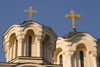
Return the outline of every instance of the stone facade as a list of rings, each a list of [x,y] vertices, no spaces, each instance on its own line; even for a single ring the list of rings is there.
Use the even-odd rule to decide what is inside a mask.
[[[6,60],[7,63],[0,63],[0,67],[100,67],[100,45],[100,40],[98,39],[93,38],[92,36],[87,33],[83,32],[78,32],[74,31],[70,32],[67,34],[61,37],[58,37],[51,28],[40,24],[38,22],[30,21],[25,21],[22,23],[17,25],[13,25],[9,27],[3,35],[3,47],[5,52]]]

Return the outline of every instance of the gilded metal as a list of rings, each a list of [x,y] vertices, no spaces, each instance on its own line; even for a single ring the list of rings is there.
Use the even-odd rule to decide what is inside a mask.
[[[26,8],[26,10],[23,11],[27,13],[28,12],[29,12],[30,16],[29,14],[29,20],[31,21],[33,11],[35,14],[36,13],[38,12],[35,10],[34,11],[32,9],[34,8],[30,6],[28,11]]]
[[[73,14],[76,12],[73,10],[69,12],[72,13],[70,15],[66,14],[65,17],[67,18],[71,18],[72,20],[73,25],[73,29],[75,29],[75,23],[74,19],[76,18],[80,18],[82,16],[78,14],[79,15]]]

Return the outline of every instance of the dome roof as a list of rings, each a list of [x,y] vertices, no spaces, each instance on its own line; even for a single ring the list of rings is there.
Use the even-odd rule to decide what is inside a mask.
[[[25,21],[19,24],[25,24],[29,22],[35,22],[39,24],[37,21],[33,21],[32,20],[28,21]]]
[[[82,33],[87,33],[85,32],[77,32],[74,31],[70,32],[63,36],[61,37],[65,39],[66,38],[70,38],[77,34]]]

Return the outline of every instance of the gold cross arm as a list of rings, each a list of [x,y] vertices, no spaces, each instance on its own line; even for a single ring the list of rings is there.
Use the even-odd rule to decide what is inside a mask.
[[[30,16],[29,15],[29,20],[31,20],[33,11],[35,14],[36,13],[38,12],[35,10],[34,11],[32,9],[34,8],[30,6],[28,11],[26,8],[26,10],[23,11],[27,13],[28,12],[29,12]]]
[[[65,17],[67,18],[71,18],[72,20],[73,26],[73,30],[75,27],[75,23],[74,19],[76,18],[80,18],[82,16],[78,14],[79,15],[73,14],[76,12],[73,10],[69,12],[72,13],[70,15],[66,14]]]

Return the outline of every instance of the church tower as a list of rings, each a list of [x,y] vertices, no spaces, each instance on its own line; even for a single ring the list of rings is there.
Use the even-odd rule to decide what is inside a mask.
[[[63,66],[64,67],[100,67],[100,40],[92,37],[91,35],[85,32],[77,32],[75,27],[75,23],[74,19],[76,18],[80,18],[81,17],[78,13],[78,15],[73,14],[76,12],[72,10],[70,13],[72,14],[70,15],[65,15],[66,18],[69,18],[69,16],[72,20],[73,26],[72,24],[73,28],[73,31],[72,31],[61,37],[58,37],[56,43],[56,50],[54,52],[54,56],[53,58],[54,64],[62,64]]]
[[[8,28],[3,34],[3,47],[5,52],[6,60],[7,63],[12,64],[11,66],[12,67],[12,65],[15,67],[24,67],[22,66],[27,67],[32,67],[30,66],[34,67],[32,66],[39,67],[44,67],[43,65],[47,65],[45,67],[48,67],[48,65],[51,67],[57,66],[55,67],[62,67],[57,65],[51,65],[53,64],[52,60],[53,61],[52,59],[54,51],[56,48],[56,42],[57,36],[51,28],[47,26],[42,25],[37,22],[31,20],[31,16],[32,12],[36,13],[38,11],[34,10],[33,12],[32,7],[29,7],[29,10],[25,10],[25,12],[29,12],[30,14],[30,19],[29,21],[25,21],[22,23],[17,25],[13,25]],[[20,64],[21,65],[16,65],[16,64]]]
[[[55,50],[56,42],[57,35],[56,37],[56,35],[50,27],[47,27],[39,24],[39,23],[32,21],[24,21],[24,22],[18,25],[14,25],[10,26],[7,30],[3,35],[3,47],[5,51],[6,59],[7,57],[7,62],[12,63],[17,63],[28,62],[43,63],[41,62],[46,63],[46,62],[42,60],[45,60],[49,61],[48,64],[50,61],[50,65],[52,63],[52,59],[49,58],[52,58],[54,50]],[[25,59],[30,59],[27,61],[25,61]],[[32,60],[33,61],[30,60],[33,59],[35,60],[34,61]],[[34,59],[39,59],[37,60]],[[40,60],[42,61],[37,61]],[[24,57],[24,61],[23,59]]]
[[[25,12],[29,12],[30,16],[29,17],[29,21],[24,21],[23,23],[16,25],[11,25],[3,34],[3,48],[5,53],[6,59],[6,63],[0,63],[0,67],[100,67],[100,39],[93,38],[91,35],[85,32],[77,32],[75,26],[75,18],[79,18],[82,16],[78,14],[79,15],[73,14],[76,12],[72,10],[70,13],[72,14],[70,15],[65,15],[66,18],[71,18],[72,20],[72,22],[73,30],[70,32],[61,37],[58,37],[50,27],[42,25],[37,22],[31,20],[33,11],[34,13],[38,12],[36,10],[32,10],[33,8],[31,7],[30,6],[28,11],[26,8]]]

